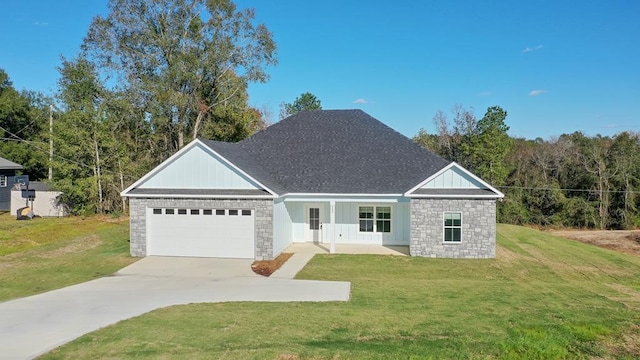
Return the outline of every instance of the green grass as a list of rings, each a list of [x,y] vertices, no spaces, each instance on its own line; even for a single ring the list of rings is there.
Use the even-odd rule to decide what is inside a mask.
[[[457,260],[355,255],[317,255],[298,276],[306,279],[347,280],[352,282],[352,300],[345,303],[244,303],[198,304],[165,308],[117,324],[86,335],[45,355],[43,359],[118,358],[310,359],[569,359],[605,358],[634,359],[640,355],[640,258],[622,254],[555,237],[549,234],[521,227],[500,225],[498,229],[499,257],[494,260]]]
[[[18,221],[10,214],[2,214],[0,220],[0,301],[32,295],[109,275],[136,260],[129,256],[129,232],[128,221],[116,220],[97,217],[38,218],[27,221]]]

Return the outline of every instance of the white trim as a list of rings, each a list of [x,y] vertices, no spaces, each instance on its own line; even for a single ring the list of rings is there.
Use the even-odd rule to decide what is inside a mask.
[[[126,195],[121,195],[129,198],[182,198],[207,199],[211,198],[216,199],[220,198],[223,199],[273,199],[277,196],[271,195],[204,195],[182,194],[130,194]]]
[[[0,187],[7,187],[8,185],[8,176],[4,175],[0,175]]]
[[[504,194],[486,182],[455,162],[451,162],[450,164],[446,166],[411,189],[404,193],[404,196],[409,197],[448,197],[481,198],[503,198]],[[455,167],[461,171],[475,180],[479,182],[483,185],[488,189],[496,194],[495,196],[481,195],[463,195],[465,196],[457,195],[441,195],[437,196],[429,195],[422,195],[410,194],[412,193],[448,170],[453,167]]]
[[[127,193],[141,184],[162,170],[183,154],[198,145],[202,146],[204,150],[213,154],[221,159],[228,165],[270,193],[274,198],[277,194],[252,177],[208,146],[199,139],[194,139],[194,140],[150,171],[119,194],[123,197],[142,197],[127,194]],[[242,198],[236,196],[233,198]],[[171,196],[175,198],[179,196]],[[145,197],[151,197],[150,195]],[[188,197],[194,197],[193,195]]]
[[[440,194],[436,195],[432,194],[411,194],[406,197],[415,198],[445,198],[449,199],[454,198],[461,198],[466,199],[470,198],[477,199],[498,199],[504,197],[504,195],[501,196],[497,195],[462,195],[458,194],[454,195]]]
[[[393,224],[394,215],[393,212],[394,207],[390,205],[386,204],[372,204],[362,203],[356,206],[357,216],[356,215],[357,223],[357,234],[374,235],[376,234],[381,235],[387,234],[392,235],[395,227]],[[373,231],[369,232],[360,230],[360,220],[370,220],[368,219],[360,218],[360,207],[373,207],[373,218],[369,219],[373,221]],[[390,219],[379,219],[385,221],[389,221],[390,232],[381,232],[377,231],[377,221],[379,220],[377,217],[377,208],[380,207],[389,208]]]
[[[325,203],[321,202],[315,203],[309,203],[304,206],[304,224],[303,235],[304,241],[309,242],[315,242],[311,235],[316,231],[319,237],[318,242],[320,244],[324,244],[325,240],[324,236],[325,232],[324,222],[326,221],[325,216]],[[315,230],[310,229],[310,214],[309,210],[312,208],[317,208],[319,212],[319,229]]]
[[[320,197],[401,197],[405,196],[401,193],[397,194],[380,194],[360,193],[356,194],[348,193],[287,193],[280,196],[283,197],[299,196]]]
[[[445,245],[455,245],[462,244],[463,240],[463,212],[461,211],[456,210],[454,211],[443,211],[442,216],[442,244]],[[460,215],[460,241],[445,241],[445,228],[446,230],[445,221],[445,214],[448,213],[459,213]]]

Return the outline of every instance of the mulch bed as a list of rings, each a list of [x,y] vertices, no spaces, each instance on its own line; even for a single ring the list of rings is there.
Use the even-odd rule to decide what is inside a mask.
[[[254,261],[251,267],[254,272],[260,275],[268,277],[269,276],[283,265],[294,253],[281,253],[279,256],[272,260]]]

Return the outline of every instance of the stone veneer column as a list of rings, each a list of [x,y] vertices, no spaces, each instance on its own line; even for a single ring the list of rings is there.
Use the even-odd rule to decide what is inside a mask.
[[[273,260],[273,201],[269,199],[189,199],[167,198],[130,198],[129,202],[130,212],[130,252],[132,256],[143,257],[147,255],[146,242],[146,208],[163,208],[167,207],[174,208],[220,209],[224,208],[249,209],[254,209],[255,252],[255,260]]]
[[[411,226],[410,255],[415,256],[441,258],[495,258],[496,240],[496,201],[491,199],[437,199],[412,198],[410,208]],[[443,212],[462,212],[462,238],[460,243],[443,243]]]

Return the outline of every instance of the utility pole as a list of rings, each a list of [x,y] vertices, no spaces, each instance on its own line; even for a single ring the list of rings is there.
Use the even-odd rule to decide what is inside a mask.
[[[53,156],[53,105],[50,105],[49,128],[49,161],[48,180],[52,182],[53,174],[52,166]]]

